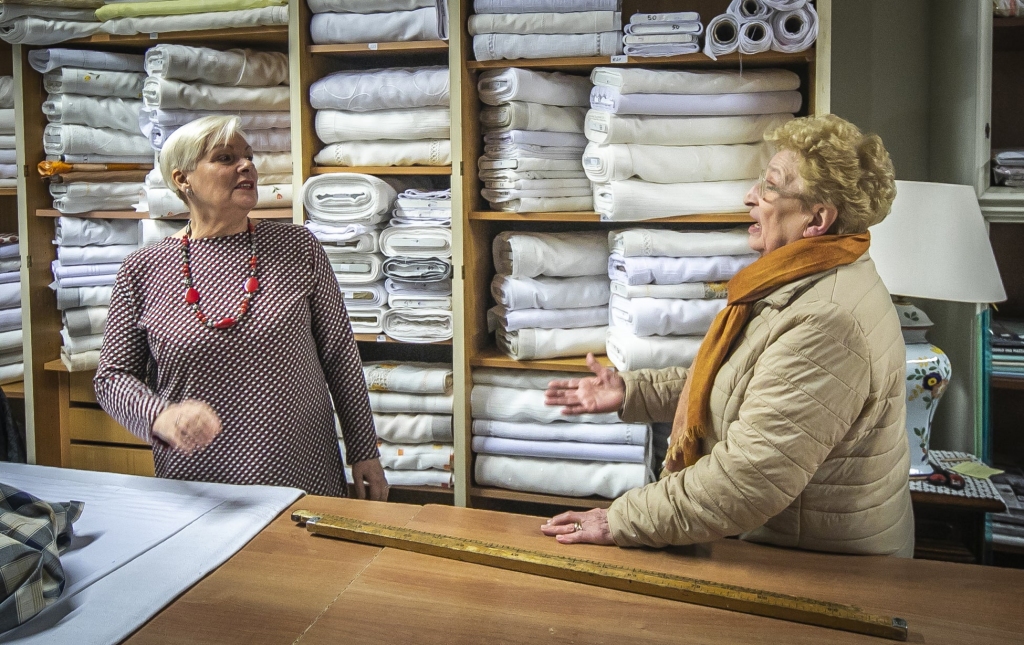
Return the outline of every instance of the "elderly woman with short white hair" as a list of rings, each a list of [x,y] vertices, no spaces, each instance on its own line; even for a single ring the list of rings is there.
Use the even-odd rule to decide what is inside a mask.
[[[156,474],[161,477],[212,482],[290,486],[318,495],[345,496],[347,487],[333,415],[337,412],[358,496],[381,500],[387,495],[361,363],[337,281],[320,243],[303,227],[281,222],[250,220],[250,211],[256,206],[258,176],[238,117],[203,117],[180,128],[166,142],[160,156],[160,173],[189,207],[189,222],[175,235],[135,252],[124,261],[114,284],[99,365],[94,382],[98,402],[116,421],[152,445]]]

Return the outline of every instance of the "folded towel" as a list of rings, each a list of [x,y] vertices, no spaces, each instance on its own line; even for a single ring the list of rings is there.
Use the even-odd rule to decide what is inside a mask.
[[[618,370],[625,371],[644,369],[659,369],[667,367],[688,367],[693,362],[704,336],[673,336],[640,338],[624,330],[609,327],[606,346],[608,357]]]
[[[449,443],[453,441],[452,415],[426,414],[375,414],[373,416],[377,436],[383,441],[394,444]]]
[[[408,258],[439,258],[443,259],[452,257],[452,233],[450,229],[437,226],[405,226],[400,228],[390,227],[385,229],[380,236],[380,244],[382,253],[389,257],[402,256]]]
[[[331,260],[331,266],[337,280],[342,285],[364,285],[380,281],[383,276],[382,269],[382,259],[380,255],[369,253],[347,253],[340,257]]]
[[[637,68],[597,67],[591,73],[591,79],[594,85],[616,88],[619,94],[673,94],[706,95],[772,92],[796,90],[800,87],[800,78],[794,71],[779,69],[708,70],[657,70]]]
[[[311,176],[302,186],[301,197],[309,218],[317,223],[338,225],[352,223],[372,225],[382,222],[391,208],[392,203],[396,197],[396,190],[384,181],[374,176],[355,173],[331,173]]]
[[[573,57],[610,56],[622,54],[621,31],[607,31],[599,33],[573,34],[480,34],[473,37],[473,49],[475,60],[479,61]]]
[[[450,135],[450,112],[448,108],[440,107],[426,107],[428,108],[386,109],[365,112],[348,112],[337,110],[320,110],[315,115],[315,128],[317,137],[326,144],[349,141],[394,140],[448,139]]]
[[[502,438],[536,442],[575,442],[599,444],[613,444],[643,447],[647,444],[650,429],[649,425],[639,424],[615,423],[604,424],[590,423],[529,423],[474,419],[472,426],[473,436]]]
[[[594,11],[590,12],[558,12],[507,14],[478,14],[469,16],[467,26],[469,34],[473,36],[484,34],[589,34],[616,31],[622,28],[621,13],[616,11]]]
[[[116,97],[134,99],[142,98],[143,87],[146,77],[144,73],[99,70],[65,67],[61,67],[44,74],[43,79],[44,90],[52,94],[73,94],[104,97]]]
[[[345,70],[333,73],[314,82],[309,91],[311,108],[318,110],[327,109],[360,112],[393,109],[403,109],[427,107],[448,107],[450,100],[450,86],[449,69],[443,66],[408,68],[390,68],[370,70]]]
[[[450,471],[454,462],[454,447],[450,444],[423,444],[415,445],[401,444],[395,445],[379,442],[380,462],[383,467],[396,470],[412,470],[416,471],[432,469]]]
[[[142,90],[142,98],[147,109],[171,109],[229,111],[234,110],[263,111],[284,111],[289,109],[289,88],[285,86],[263,87],[230,87],[197,83],[188,83],[151,76],[146,78]]]
[[[598,231],[551,233],[507,231],[500,233],[493,239],[492,250],[494,265],[498,273],[515,277],[536,277],[541,275],[555,277],[572,277],[590,275],[604,275],[608,265],[607,237],[605,233]]]
[[[771,151],[766,144],[708,145],[700,146],[672,146],[633,144],[611,144],[603,145],[592,143],[586,149],[582,158],[584,168],[590,181],[601,183],[635,177],[645,181],[657,183],[674,183],[724,181],[756,178],[763,170],[771,157]]]
[[[438,342],[449,340],[453,337],[453,312],[437,309],[401,308],[403,309],[391,309],[384,314],[383,325],[384,333],[395,340],[412,343],[423,343]]]
[[[371,410],[376,414],[452,414],[453,408],[453,399],[451,395],[415,395],[404,393],[376,392],[372,391],[368,393]]]
[[[200,81],[208,84],[224,86],[249,86],[262,87],[287,84],[289,79],[287,54],[279,52],[256,51],[249,49],[214,50],[209,48],[170,44],[159,44],[145,51],[145,70],[151,76],[182,81]]]
[[[452,365],[408,362],[399,363],[389,362],[363,363],[363,374],[369,391],[382,392],[401,392],[415,394],[451,394],[453,383]]]
[[[593,462],[494,455],[479,455],[475,461],[474,475],[476,484],[544,494],[578,497],[598,496],[614,499],[653,480],[653,476],[645,464]]]
[[[514,277],[500,274],[493,277],[491,284],[491,294],[495,301],[509,311],[528,309],[542,309],[547,310],[605,306],[608,302],[610,293],[609,282],[604,275],[585,276],[565,278],[537,277]]]
[[[451,164],[451,144],[449,138],[402,141],[377,140],[373,141],[350,141],[330,144],[319,151],[314,158],[314,162],[321,166],[338,166],[349,167],[372,166],[445,166]]]
[[[585,107],[567,107],[520,101],[513,101],[490,107],[483,108],[480,113],[481,124],[486,131],[496,131],[523,130],[579,133],[583,132],[584,121],[587,111]]]
[[[701,257],[725,255],[748,255],[752,252],[748,243],[748,232],[744,229],[736,229],[724,231],[679,231],[663,229],[630,229],[618,231],[611,231],[608,235],[608,244],[610,251],[624,257],[647,257],[656,256],[679,257]]]
[[[744,199],[752,184],[749,180],[657,184],[636,179],[629,179],[594,185],[594,207],[604,221],[638,221],[665,217],[697,214],[746,212],[748,208],[744,204]]]
[[[567,329],[523,329],[516,331],[506,331],[499,327],[495,333],[496,342],[499,349],[514,360],[538,360],[551,358],[574,357],[584,356],[588,353],[601,354],[604,350],[604,340],[607,326]]]
[[[674,258],[661,256],[655,257],[624,257],[613,253],[608,260],[608,275],[614,281],[631,285],[652,284],[676,284],[692,282],[711,282],[726,281],[732,278],[738,271],[754,262],[759,256],[755,254],[728,256],[719,256]]]
[[[309,27],[311,41],[316,44],[368,43],[437,40],[446,37],[439,23],[438,11],[434,5],[409,11],[399,11],[369,14],[349,13],[317,13],[312,16]]]
[[[42,105],[42,111],[51,123],[80,125],[95,128],[109,128],[128,132],[135,136],[139,135],[139,116],[143,101],[113,97],[96,97],[68,94],[50,94]]]
[[[614,281],[610,283],[611,293],[624,298],[690,299],[726,299],[728,294],[727,282],[693,282],[674,285],[656,285],[652,284],[640,285],[630,285],[620,282]]]
[[[605,86],[595,86],[591,93],[591,108],[618,114],[657,115],[737,115],[795,113],[801,108],[802,98],[798,91],[695,95],[687,94],[623,94],[616,88]]]
[[[507,68],[498,70],[490,70],[481,73],[477,85],[480,99],[483,103],[493,106],[514,102],[521,102],[559,106],[589,107],[589,100],[591,84],[587,77],[564,74],[559,72],[543,72],[520,68]]]
[[[547,406],[544,401],[544,389],[529,390],[477,384],[472,387],[470,399],[472,418],[477,419],[484,419],[511,422],[540,423],[595,423],[608,424],[619,423],[618,415],[614,413],[563,415],[559,406]]]
[[[501,455],[602,462],[630,463],[645,464],[646,451],[644,446],[575,442],[522,440],[497,437],[475,436],[472,440],[472,448],[475,453],[487,455]]]
[[[142,55],[80,49],[47,48],[28,51],[28,62],[33,69],[42,74],[61,67],[65,67],[115,71],[145,72],[144,59]],[[61,17],[67,20],[82,20],[69,15],[45,16],[38,14],[32,14],[42,17]],[[5,5],[2,17],[7,18],[9,9],[15,5]],[[62,14],[69,10],[64,8],[53,8],[49,10]],[[34,7],[35,10],[50,9],[47,7]],[[93,20],[96,13],[92,10]]]
[[[706,334],[713,320],[726,305],[725,299],[701,299],[685,300],[645,298],[635,298],[629,299],[613,295],[610,302],[610,326],[628,331],[638,337],[700,335]]]

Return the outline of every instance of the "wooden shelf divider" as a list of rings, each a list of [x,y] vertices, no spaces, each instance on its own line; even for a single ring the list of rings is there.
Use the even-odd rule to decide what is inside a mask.
[[[447,42],[442,40],[431,40],[427,41],[416,41],[365,43],[339,44],[309,45],[306,51],[311,54],[328,55],[374,55],[386,53],[393,54],[439,53],[448,52],[449,46]]]
[[[431,342],[433,343],[410,343],[403,341],[396,340],[383,334],[355,333],[354,337],[357,342],[378,343],[392,343],[410,345],[417,345],[421,344],[428,345],[453,345],[451,340]]]
[[[450,176],[452,172],[452,166],[378,166],[344,167],[313,166],[310,174],[317,175],[339,173],[357,173],[373,175],[429,175]]]
[[[7,398],[22,399],[25,397],[24,381],[14,381],[16,382],[7,383],[0,386]]]
[[[604,221],[597,212],[563,212],[519,213],[496,211],[473,211],[469,213],[469,220],[494,221],[564,222],[594,222],[605,223],[621,227],[625,226],[640,227],[650,223],[724,224],[744,224],[752,222],[749,214],[745,212],[713,214],[701,214],[670,217],[637,221]]]
[[[596,497],[577,498],[524,492],[498,488],[472,486],[470,490],[471,497],[496,499],[514,502],[540,504],[563,508],[608,508],[614,500]]]
[[[0,196],[17,196],[17,188],[11,187],[7,187],[3,188],[0,188]]]

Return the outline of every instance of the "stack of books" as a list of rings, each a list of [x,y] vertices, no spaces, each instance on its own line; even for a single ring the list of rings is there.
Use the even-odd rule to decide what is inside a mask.
[[[992,376],[1014,378],[1024,378],[1024,321],[991,320],[989,341],[992,355]]]

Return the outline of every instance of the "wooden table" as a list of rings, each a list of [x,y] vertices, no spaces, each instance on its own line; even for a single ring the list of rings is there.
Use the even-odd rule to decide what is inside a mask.
[[[287,511],[221,567],[166,608],[127,641],[131,645],[181,643],[230,645],[360,643],[673,643],[808,643],[882,643],[891,641],[581,585],[410,553],[312,536],[292,522]],[[711,545],[667,551],[628,550],[609,547],[560,545],[539,533],[540,518],[464,508],[377,503],[307,496],[293,507],[407,526],[412,528],[679,574],[860,606],[863,610],[902,617],[910,624],[910,642],[972,644],[1021,643],[1024,608],[1024,571],[941,562],[818,554],[723,540]]]

